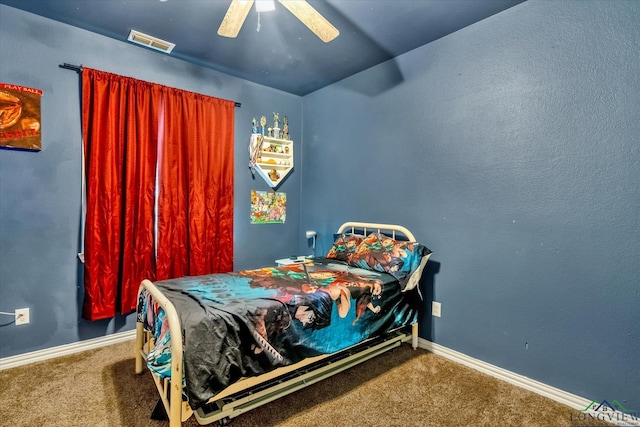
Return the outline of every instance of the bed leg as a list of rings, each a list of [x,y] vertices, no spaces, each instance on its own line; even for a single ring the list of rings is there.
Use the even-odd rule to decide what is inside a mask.
[[[418,345],[418,324],[417,322],[412,324],[412,347],[415,351],[417,349]]]
[[[144,342],[144,331],[143,324],[137,321],[136,326],[136,331],[135,354],[135,373],[140,375],[143,371],[144,367],[144,360],[141,351],[143,350]]]

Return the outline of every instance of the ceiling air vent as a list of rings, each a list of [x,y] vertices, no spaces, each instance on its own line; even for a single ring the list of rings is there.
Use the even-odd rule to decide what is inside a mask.
[[[163,52],[168,54],[172,51],[175,46],[175,44],[160,39],[137,31],[132,29],[128,37],[128,41]]]

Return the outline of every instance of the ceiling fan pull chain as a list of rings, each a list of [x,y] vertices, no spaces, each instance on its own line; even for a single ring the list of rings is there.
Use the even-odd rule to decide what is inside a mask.
[[[261,25],[260,21],[260,17],[261,13],[259,11],[258,13],[257,30],[258,33],[260,30]]]

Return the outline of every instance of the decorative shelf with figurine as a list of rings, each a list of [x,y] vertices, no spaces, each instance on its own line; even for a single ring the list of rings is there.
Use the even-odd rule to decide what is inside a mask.
[[[294,160],[293,141],[289,140],[287,119],[285,118],[283,133],[278,128],[278,115],[274,112],[274,118],[275,126],[272,128],[265,129],[266,119],[263,115],[261,119],[261,127],[257,129],[257,124],[254,118],[253,131],[251,135],[249,147],[250,157],[250,168],[252,172],[257,172],[267,183],[272,189],[276,189],[291,172],[294,166]]]

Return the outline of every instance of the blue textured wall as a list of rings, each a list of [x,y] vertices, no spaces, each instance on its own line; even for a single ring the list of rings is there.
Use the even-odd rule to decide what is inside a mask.
[[[425,290],[443,304],[441,319],[424,318],[421,335],[452,349],[587,398],[625,401],[629,408],[640,408],[640,119],[640,1],[541,1],[531,0],[304,98],[304,139],[301,226],[319,231],[326,252],[332,231],[345,220],[401,223],[411,229],[432,251],[433,287]]]
[[[81,64],[98,69],[240,102],[243,108],[236,108],[235,191],[235,268],[240,269],[265,265],[291,253],[299,245],[300,175],[297,167],[279,189],[288,195],[287,223],[283,225],[250,225],[250,190],[268,190],[266,183],[259,177],[253,180],[248,168],[248,148],[252,117],[276,111],[289,117],[292,136],[295,142],[301,139],[302,103],[301,98],[183,62],[160,53],[92,33],[5,6],[0,5],[0,82],[15,84],[42,89],[42,152],[32,152],[0,149],[0,311],[10,312],[28,306],[31,310],[31,324],[0,326],[0,358],[134,328],[134,316],[119,316],[109,321],[88,322],[80,319],[82,295],[82,268],[76,256],[80,249],[81,171],[81,146],[79,76],[75,72],[59,68],[62,63]],[[0,315],[0,325],[12,321],[11,317]],[[295,150],[296,162],[301,160],[300,150]]]
[[[302,99],[295,97],[0,5],[0,81],[43,89],[43,151],[39,153],[0,150],[0,311],[31,307],[31,325],[0,327],[0,358],[133,328],[132,316],[92,324],[79,319],[80,271],[75,256],[79,249],[80,193],[80,144],[78,75],[57,66],[68,61],[244,103],[236,112],[236,269],[265,264],[297,247],[306,252],[301,230],[314,229],[321,233],[317,253],[328,250],[330,234],[345,219],[403,223],[434,251],[427,291],[443,304],[443,318],[423,321],[422,335],[450,348],[588,398],[618,400],[640,409],[640,286],[640,223],[639,166],[640,104],[640,2],[636,1],[530,1]],[[253,181],[247,171],[247,141],[251,117],[275,110],[289,115],[296,146],[296,169],[280,189],[288,194],[288,221],[284,226],[249,226],[249,190],[267,188],[260,180]]]

